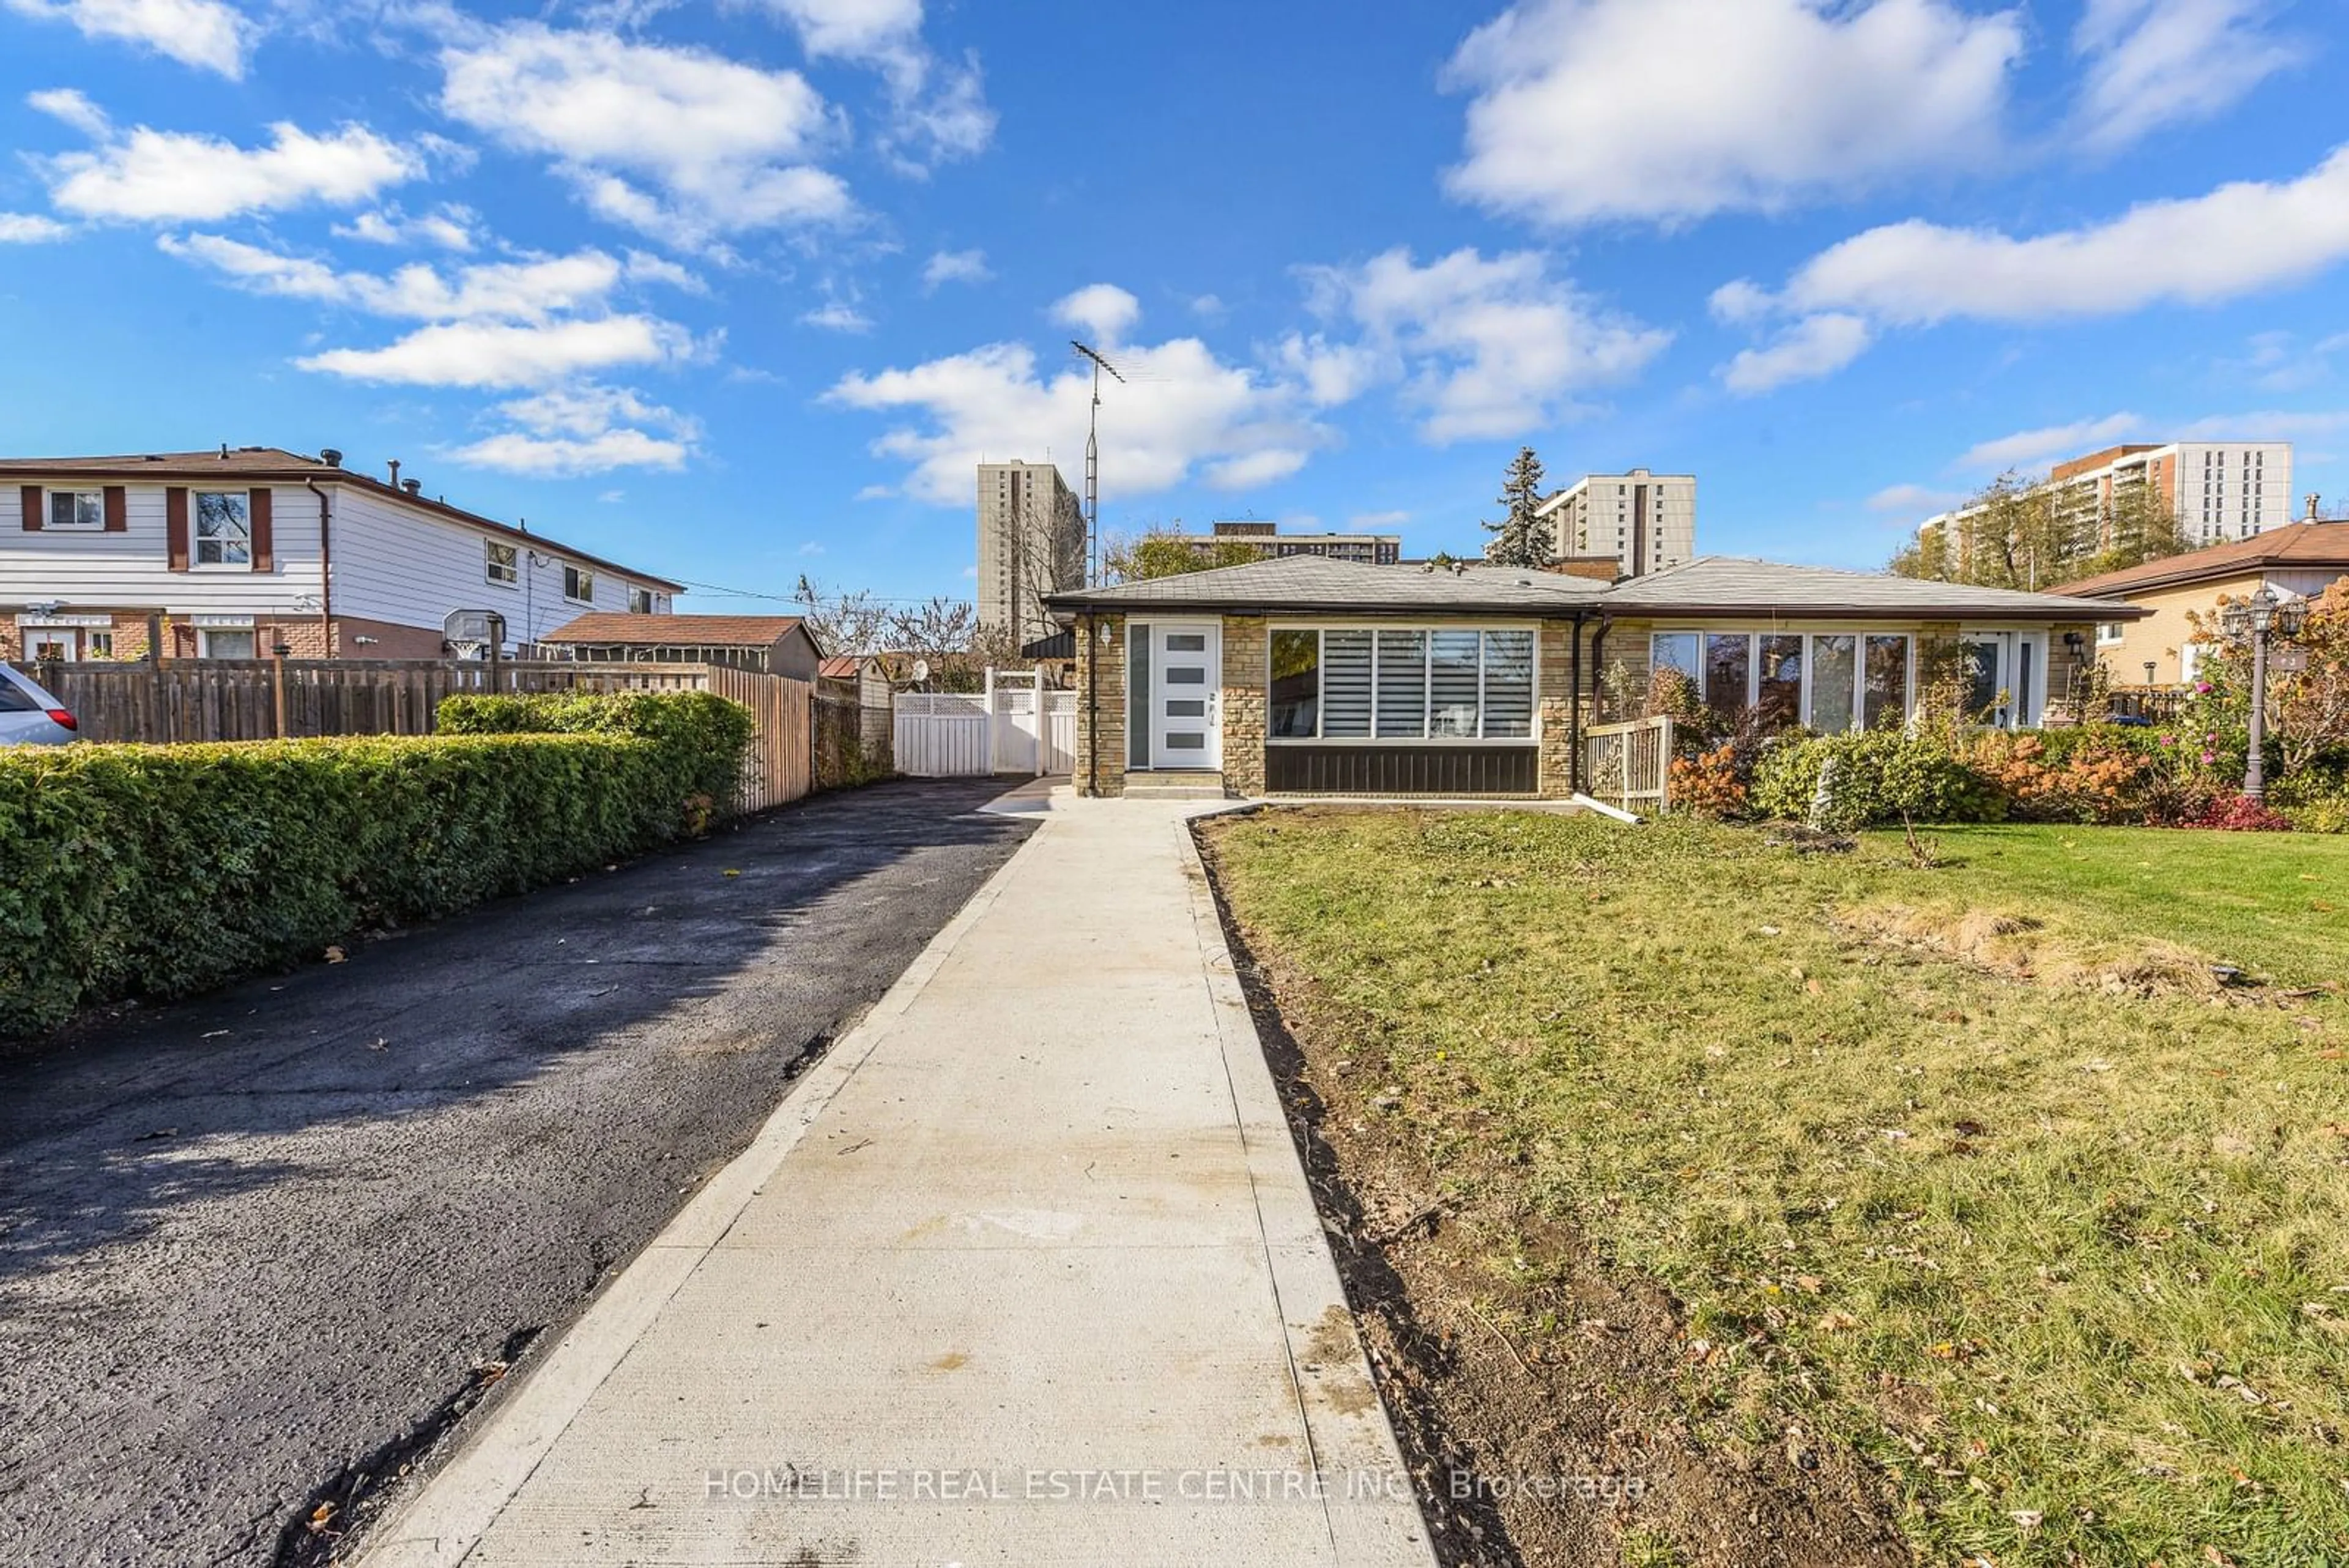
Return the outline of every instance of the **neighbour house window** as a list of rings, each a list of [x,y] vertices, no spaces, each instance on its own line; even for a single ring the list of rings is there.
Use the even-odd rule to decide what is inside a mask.
[[[564,596],[566,600],[576,603],[587,604],[593,602],[595,584],[593,573],[580,566],[566,564],[564,568]]]
[[[488,583],[512,586],[518,585],[520,576],[518,545],[485,540],[485,576]]]
[[[1273,632],[1268,732],[1270,740],[1526,740],[1532,735],[1534,634],[1528,630],[1296,628]]]
[[[2098,623],[2096,629],[2096,641],[2101,647],[2117,644],[2125,640],[2126,628],[2124,623]]]
[[[199,630],[202,645],[200,656],[208,659],[246,659],[255,658],[255,632],[250,628],[207,628]]]
[[[55,530],[100,530],[104,524],[103,494],[98,491],[55,491],[48,494],[47,527]]]
[[[649,615],[655,612],[654,595],[651,589],[640,587],[631,587],[629,591],[628,609],[631,614]]]
[[[195,564],[205,566],[248,566],[250,562],[250,534],[247,495],[243,493],[197,492],[193,497]]]
[[[86,634],[88,655],[92,658],[109,659],[113,657],[115,646],[113,631],[93,630]]]

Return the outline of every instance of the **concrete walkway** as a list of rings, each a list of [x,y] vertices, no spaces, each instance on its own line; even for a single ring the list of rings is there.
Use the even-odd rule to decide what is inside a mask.
[[[1190,841],[1185,806],[1059,798],[1032,836],[781,1107],[761,1136],[617,1281],[440,1474],[376,1532],[368,1568],[508,1564],[1177,1565],[1432,1564],[1433,1558],[1364,1361]]]

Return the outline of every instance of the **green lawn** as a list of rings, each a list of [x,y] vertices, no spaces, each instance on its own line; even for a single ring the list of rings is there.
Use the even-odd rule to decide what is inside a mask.
[[[1752,832],[1674,822],[1640,829],[1547,815],[1330,812],[1259,814],[1210,828],[1219,882],[1254,949],[1312,987],[1299,1002],[1353,1098],[1485,1239],[1497,1314],[1563,1232],[1618,1269],[1662,1281],[1709,1351],[1672,1376],[1699,1441],[1727,1456],[1770,1450],[1791,1427],[1860,1453],[1884,1477],[1891,1512],[1928,1562],[2325,1564],[2349,1562],[2349,841],[2331,837],[2023,826],[1933,831],[1939,866],[1916,866],[1899,834],[1868,836],[1856,855],[1795,855]],[[1529,1310],[1503,1323],[1525,1345],[1571,1331]],[[2207,966],[2222,961],[2274,985],[2222,991]]]

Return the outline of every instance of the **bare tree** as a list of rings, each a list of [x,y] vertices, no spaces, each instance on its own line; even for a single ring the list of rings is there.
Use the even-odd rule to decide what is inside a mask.
[[[802,618],[820,647],[828,654],[871,652],[881,649],[894,628],[894,611],[873,597],[869,590],[828,592],[812,578],[802,574],[792,595]]]

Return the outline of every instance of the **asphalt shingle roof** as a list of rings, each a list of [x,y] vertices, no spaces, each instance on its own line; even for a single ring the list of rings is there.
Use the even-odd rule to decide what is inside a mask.
[[[2140,566],[2063,585],[2060,590],[2067,594],[2101,597],[2242,575],[2266,567],[2349,567],[2349,523],[2302,523],[2271,528],[2251,537],[2144,563]]]
[[[1558,611],[1598,600],[1604,584],[1537,570],[1475,566],[1464,570],[1373,565],[1299,555],[1099,588],[1072,590],[1048,597],[1047,602],[1057,608],[1162,609],[1310,611]]]
[[[2008,618],[2013,619],[2113,619],[2115,607],[2099,601],[1809,566],[1710,555],[1615,586],[1604,594],[1603,606],[1614,614],[1715,614],[1730,612],[1772,615]]]
[[[1562,613],[1582,608],[1637,617],[1742,615],[1877,618],[1992,618],[2040,620],[2132,618],[2137,612],[2100,601],[1904,578],[1894,576],[1714,556],[1611,586],[1553,572],[1476,566],[1463,571],[1369,565],[1307,556],[1288,557],[1049,597],[1056,609],[1317,612]]]
[[[651,615],[607,611],[585,613],[538,639],[543,642],[567,643],[766,648],[802,623],[799,618],[712,615]]]

